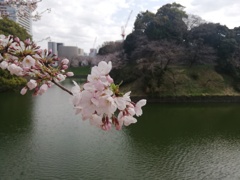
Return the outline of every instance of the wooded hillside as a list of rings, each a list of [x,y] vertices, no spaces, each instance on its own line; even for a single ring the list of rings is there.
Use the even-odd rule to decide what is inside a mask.
[[[218,23],[207,22],[197,15],[188,15],[184,10],[183,6],[176,3],[161,6],[155,14],[149,11],[140,12],[137,17],[134,24],[134,28],[131,34],[129,34],[123,42],[110,42],[103,45],[99,51],[99,55],[115,55],[113,59],[115,69],[111,75],[119,82],[123,81],[127,87],[136,85],[135,90],[142,94],[155,95],[215,95],[237,94],[240,89],[240,26],[232,29]]]

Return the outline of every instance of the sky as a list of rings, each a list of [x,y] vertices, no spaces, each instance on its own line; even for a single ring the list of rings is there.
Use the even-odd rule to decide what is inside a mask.
[[[47,48],[47,43],[49,40],[53,42],[60,42],[67,46],[76,46],[85,50],[84,52],[89,53],[90,48],[100,48],[104,42],[115,41],[122,40],[121,34],[122,32],[121,27],[127,25],[125,31],[126,35],[132,32],[135,20],[138,13],[143,12],[147,10],[156,13],[160,7],[168,3],[176,2],[184,6],[187,14],[192,14],[200,16],[203,19],[209,22],[218,23],[225,25],[229,28],[240,27],[240,0],[174,0],[176,1],[168,0],[91,0],[43,0],[38,5],[37,11],[40,13],[50,8],[52,12],[48,13],[46,12],[42,14],[41,20],[35,21],[33,23],[33,40],[44,49]],[[129,19],[127,24],[128,17]]]

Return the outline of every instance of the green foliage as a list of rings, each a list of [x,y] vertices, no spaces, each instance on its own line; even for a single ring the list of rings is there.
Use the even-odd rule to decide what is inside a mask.
[[[113,42],[113,41],[111,42],[105,42],[99,50],[98,53],[100,55],[105,55],[113,53],[119,51],[121,51],[123,47],[122,46],[123,43],[118,41]]]
[[[187,32],[187,25],[184,23],[183,18],[187,18],[187,14],[183,11],[184,7],[182,5],[175,3],[171,3],[173,4],[167,4],[158,9],[157,14],[156,12],[155,16],[151,22],[149,22],[148,27],[147,27],[145,32],[149,39],[154,40],[164,39],[182,41],[184,38]]]
[[[131,83],[138,79],[141,75],[141,73],[138,69],[133,66],[135,65],[128,65],[123,68],[119,69],[113,69],[110,73],[111,77],[114,79],[115,83],[115,84],[119,84],[122,83],[123,85],[129,83]]]
[[[27,81],[26,80],[26,79],[20,77],[14,76],[13,76],[7,71],[0,69],[0,92],[7,91],[13,91],[18,90],[25,85]]]
[[[230,76],[232,83],[227,83],[226,89],[231,89],[230,92],[240,89],[238,85],[240,81],[240,26],[232,29],[218,23],[207,23],[198,16],[191,15],[190,17],[186,14],[182,5],[175,3],[167,4],[159,8],[156,14],[148,11],[139,13],[134,24],[134,29],[132,33],[127,36],[123,46],[127,64],[122,69],[118,70],[116,74],[125,82],[138,83],[137,87],[142,88],[142,92],[152,94],[159,94],[164,93],[170,90],[176,94],[196,94],[200,95],[205,93],[209,94],[214,93],[226,94],[222,85],[225,84],[225,80],[220,76]],[[209,73],[199,70],[182,75],[175,72],[172,67],[195,69],[196,66],[210,66],[214,68],[208,71]],[[178,92],[179,84],[185,84],[182,93]],[[139,82],[143,82],[143,85],[139,85]],[[122,71],[124,75],[119,75]],[[177,77],[182,77],[180,81]],[[131,67],[132,71],[128,69]]]
[[[89,66],[84,66],[80,67],[71,67],[67,70],[73,72],[74,74],[74,76],[88,76],[86,75],[90,74],[91,70],[91,67]]]
[[[239,92],[236,91],[235,87],[232,86],[234,82],[233,78],[230,76],[220,74],[216,72],[213,66],[200,65],[202,66],[195,66],[190,68],[188,67],[183,67],[179,66],[175,67],[169,67],[169,69],[165,71],[163,76],[160,78],[149,78],[149,82],[145,82],[143,79],[139,78],[133,82],[125,84],[120,88],[127,91],[129,90],[133,91],[133,95],[139,96],[138,95],[142,96],[146,95],[155,97],[158,96],[205,96],[209,95],[218,96],[224,95],[223,96],[239,95]],[[160,79],[161,81],[160,85],[157,84],[157,79]]]
[[[7,18],[2,18],[4,19],[0,19],[0,34],[3,34],[7,36],[9,35],[13,35],[19,37],[20,40],[24,40],[28,38],[32,39],[30,38],[33,38],[28,34],[26,30],[13,21]]]
[[[148,26],[148,24],[154,20],[155,14],[147,10],[146,12],[142,12],[138,14],[134,24],[134,28],[136,31],[139,30],[143,32],[145,31]]]
[[[181,41],[183,40],[187,32],[187,25],[184,23],[183,18],[187,18],[187,14],[183,9],[185,8],[181,5],[176,3],[171,3],[173,4],[167,4],[158,9],[157,13],[155,14],[151,12],[148,11],[139,13],[134,24],[134,31],[139,31],[143,33],[151,40],[169,39]]]

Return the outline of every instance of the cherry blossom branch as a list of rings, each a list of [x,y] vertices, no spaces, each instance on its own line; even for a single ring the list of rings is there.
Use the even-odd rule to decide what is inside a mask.
[[[26,94],[28,90],[33,90],[33,95],[42,95],[54,84],[58,87],[72,96],[72,103],[77,114],[80,114],[82,120],[89,120],[91,124],[96,126],[106,131],[111,129],[112,124],[119,131],[123,125],[127,126],[138,121],[134,116],[142,116],[142,108],[146,103],[145,98],[136,103],[132,102],[130,96],[130,92],[124,93],[120,92],[119,87],[121,85],[115,85],[113,80],[109,74],[112,68],[112,64],[110,60],[109,62],[102,61],[96,66],[92,67],[91,72],[87,77],[87,81],[81,88],[74,80],[73,82],[75,86],[70,91],[59,83],[66,79],[66,78],[75,75],[71,72],[67,72],[69,61],[68,59],[59,60],[59,58],[50,51],[43,50],[33,42],[28,39],[24,41],[20,41],[18,37],[0,35],[0,69],[7,70],[12,74],[21,77],[25,77],[29,80],[20,92],[22,95]]]
[[[60,84],[58,83],[53,79],[52,82],[59,87],[59,88],[68,93],[71,95],[73,95],[73,93],[69,90]]]

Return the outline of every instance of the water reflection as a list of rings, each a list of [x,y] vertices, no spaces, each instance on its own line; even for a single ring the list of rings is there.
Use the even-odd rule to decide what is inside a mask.
[[[0,135],[4,133],[14,133],[17,131],[21,131],[30,130],[31,126],[31,116],[33,103],[30,96],[27,95],[24,97],[19,94],[15,93],[0,93],[0,110],[1,114],[0,129]]]
[[[70,96],[57,88],[52,88],[42,96],[32,98],[31,95],[23,97],[18,94],[0,95],[2,102],[0,106],[2,116],[0,130],[0,174],[2,179],[126,179],[203,179],[238,179],[240,175],[240,125],[240,105],[234,104],[149,104],[145,107],[143,116],[138,119],[138,123],[125,128],[121,131],[115,131],[105,132],[89,125],[87,121],[82,121],[79,116],[75,116],[70,103]]]
[[[32,144],[31,137],[33,132],[32,119],[32,114],[33,102],[31,96],[26,96],[24,97],[19,94],[11,93],[1,93],[0,96],[1,101],[0,106],[1,117],[0,124],[0,170],[1,178],[5,177],[6,179],[8,178],[15,177],[15,175],[20,177],[22,173],[27,166],[23,168],[22,165],[25,164],[27,165],[29,160],[31,156],[28,155],[32,148]]]
[[[133,126],[129,129],[129,135],[133,140],[133,149],[137,152],[134,156],[133,161],[138,161],[139,167],[146,174],[142,174],[142,177],[155,179],[157,177],[160,179],[220,179],[239,178],[240,173],[239,154],[240,141],[239,118],[240,114],[239,110],[240,106],[237,104],[213,104],[193,104],[163,105],[149,104],[145,109],[145,114],[140,118],[137,126]],[[138,159],[141,155],[141,160]]]

